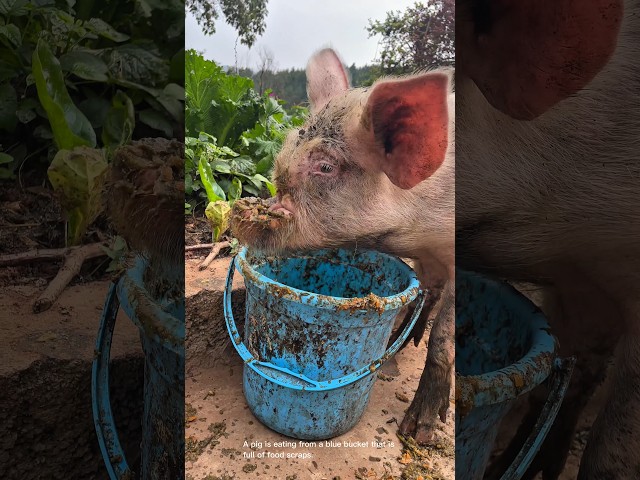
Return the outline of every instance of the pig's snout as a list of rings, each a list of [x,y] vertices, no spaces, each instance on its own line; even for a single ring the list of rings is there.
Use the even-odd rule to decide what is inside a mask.
[[[272,202],[270,198],[271,205],[269,207],[269,212],[276,212],[284,214],[286,216],[292,215],[295,211],[295,209],[292,197],[288,194],[282,195],[278,194]]]

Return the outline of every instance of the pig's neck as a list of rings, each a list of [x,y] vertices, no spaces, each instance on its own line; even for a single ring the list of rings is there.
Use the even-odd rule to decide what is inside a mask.
[[[380,222],[393,229],[394,235],[381,238],[380,243],[373,247],[397,255],[415,259],[422,265],[425,272],[422,276],[441,283],[448,278],[453,278],[455,221],[455,196],[453,152],[451,152],[444,164],[433,176],[411,189],[403,190],[386,181],[383,188],[387,191],[377,198],[383,199],[378,211],[383,212]]]

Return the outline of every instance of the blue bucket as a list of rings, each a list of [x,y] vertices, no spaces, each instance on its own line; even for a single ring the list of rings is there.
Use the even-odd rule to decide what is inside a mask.
[[[515,460],[503,476],[501,480],[516,480],[522,477],[539,449],[556,416],[569,382],[575,359],[556,359],[557,344],[543,315],[535,305],[511,286],[473,273],[456,271],[456,423],[455,427],[456,473],[466,480],[482,480],[500,423],[517,398],[545,381],[550,381],[550,394],[534,428]]]
[[[295,438],[313,440],[332,438],[350,430],[364,413],[379,367],[395,354],[406,339],[420,314],[424,301],[417,277],[410,267],[395,257],[372,251],[324,250],[283,258],[250,253],[244,247],[230,265],[225,292],[224,311],[228,330],[236,349],[245,362],[243,377],[244,394],[250,409],[261,422],[273,430]],[[231,310],[231,290],[235,263],[244,277],[246,288],[246,307],[244,339],[239,335]],[[386,349],[398,311],[415,299],[419,301],[411,319],[399,338]]]
[[[112,413],[109,396],[109,363],[111,342],[119,305],[139,329],[141,342],[145,357],[144,378],[144,404],[142,424],[141,466],[140,479],[159,480],[184,477],[184,371],[185,305],[184,297],[156,299],[146,289],[144,277],[148,264],[144,258],[137,257],[134,265],[110,288],[104,307],[96,345],[96,355],[93,363],[92,378],[92,397],[94,421],[99,443],[110,480],[128,480],[134,478],[121,447]],[[174,281],[167,280],[170,285],[180,285],[183,272],[173,272]]]

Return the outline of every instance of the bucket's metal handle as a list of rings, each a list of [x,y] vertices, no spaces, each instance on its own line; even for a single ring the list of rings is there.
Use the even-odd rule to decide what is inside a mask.
[[[112,283],[108,292],[101,318],[96,344],[92,369],[92,380],[91,384],[93,416],[98,441],[110,480],[117,480],[125,478],[133,478],[133,474],[127,463],[122,449],[119,440],[111,408],[109,393],[109,370],[110,352],[114,328],[119,307],[119,300],[117,294],[117,283]]]
[[[245,345],[235,323],[231,306],[232,286],[236,259],[234,258],[230,264],[227,276],[223,300],[224,306],[224,314],[226,326],[235,348],[247,366],[253,370],[259,375],[277,384],[291,389],[311,391],[328,391],[348,385],[375,372],[390,358],[396,353],[409,335],[419,317],[426,300],[426,294],[421,289],[416,297],[417,306],[412,315],[411,320],[406,326],[402,333],[396,340],[385,352],[382,356],[370,364],[352,373],[337,379],[325,381],[316,381],[288,369],[255,359]],[[273,371],[279,372],[275,377]]]
[[[253,360],[250,365],[254,370],[259,369],[262,375],[284,386],[288,382],[283,382],[268,373],[269,369],[275,371],[282,375],[290,377],[289,382],[301,385],[302,389],[307,390],[312,390],[320,385],[322,383],[313,380],[301,374],[292,371],[284,367],[280,367],[271,363]]]
[[[576,361],[575,357],[561,359],[556,359],[551,379],[550,392],[536,423],[531,433],[525,442],[522,448],[501,479],[502,480],[518,480],[522,478],[540,448],[550,429],[556,417],[567,389]]]

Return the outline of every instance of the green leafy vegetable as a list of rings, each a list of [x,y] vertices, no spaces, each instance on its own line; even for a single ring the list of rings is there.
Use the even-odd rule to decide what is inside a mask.
[[[39,40],[33,54],[33,70],[39,99],[48,116],[54,136],[55,141],[59,149],[72,149],[78,146],[96,147],[96,136],[91,124],[84,114],[75,106],[66,88],[60,64],[45,41]]]
[[[204,198],[209,202],[226,199],[230,204],[242,196],[263,196],[276,194],[275,186],[269,179],[275,158],[289,129],[299,126],[304,122],[307,110],[298,108],[289,113],[285,109],[282,101],[276,100],[267,92],[261,96],[257,94],[250,79],[227,74],[215,63],[204,59],[200,54],[191,50],[186,52],[186,89],[186,136],[185,190],[189,205],[195,205]]]
[[[83,146],[70,150],[60,150],[55,156],[48,170],[48,177],[61,202],[68,216],[68,244],[75,245],[81,241],[86,229],[97,217],[103,209],[102,195],[102,188],[107,165],[103,150],[94,149]]]
[[[217,242],[226,231],[228,228],[231,211],[230,205],[224,201],[215,201],[208,204],[205,211],[205,214],[211,224],[213,233],[213,241]]]
[[[87,52],[77,51],[72,51],[60,57],[60,64],[63,70],[71,73],[83,79],[101,82],[106,82],[108,78],[107,74],[109,69],[105,62],[101,59],[93,54]]]
[[[131,139],[135,124],[134,106],[130,98],[123,91],[118,91],[113,98],[111,107],[107,114],[102,133],[102,141],[106,147],[112,148],[127,144]]]

